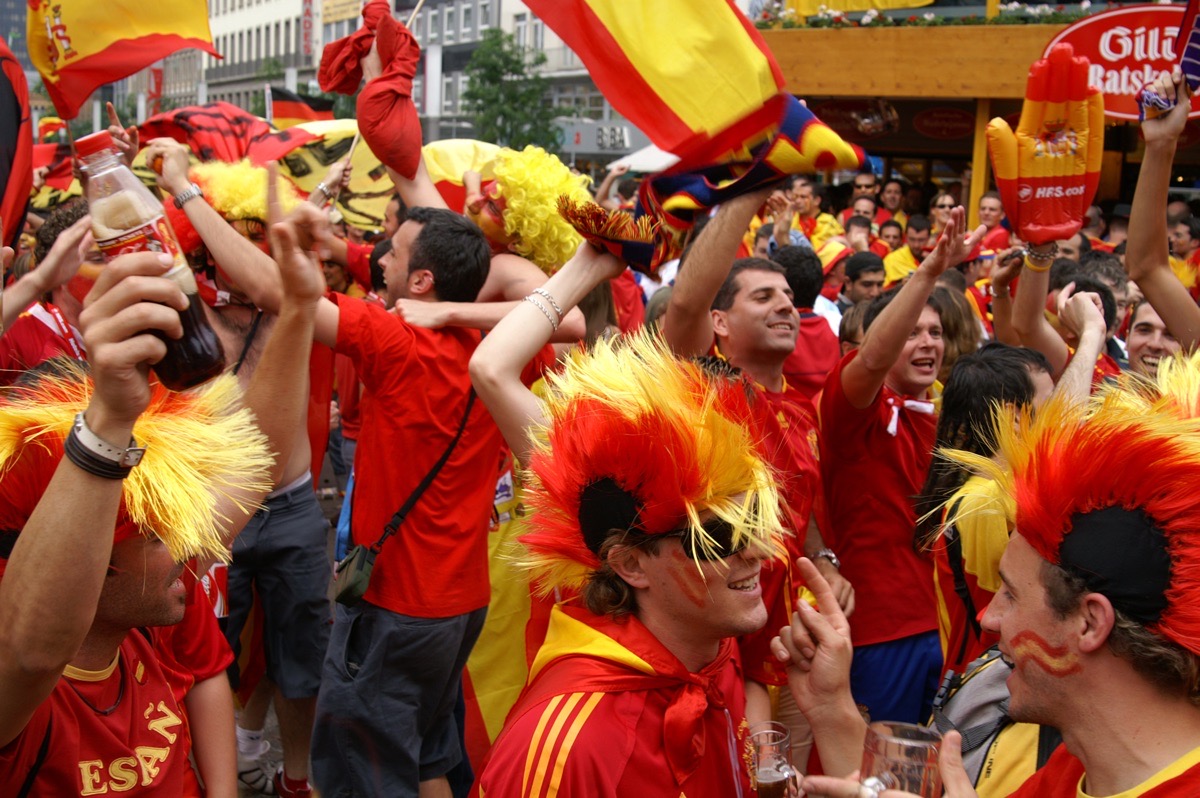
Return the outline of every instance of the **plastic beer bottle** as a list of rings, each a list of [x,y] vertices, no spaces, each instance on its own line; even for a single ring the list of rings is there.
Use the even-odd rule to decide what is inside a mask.
[[[184,336],[175,340],[153,330],[166,345],[167,353],[153,368],[160,382],[170,390],[181,391],[205,382],[225,371],[225,357],[222,345],[206,318],[195,280],[158,201],[125,164],[109,133],[104,131],[76,140],[76,151],[87,176],[86,194],[97,244],[107,263],[122,254],[146,251],[168,253],[175,261],[165,276],[175,281],[189,298],[188,308],[180,313]]]

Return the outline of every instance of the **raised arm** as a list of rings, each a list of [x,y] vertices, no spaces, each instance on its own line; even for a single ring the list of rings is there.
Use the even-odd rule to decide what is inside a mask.
[[[444,208],[448,207],[444,199],[437,190],[428,172],[422,157],[418,163],[418,168],[413,178],[405,178],[389,166],[387,170],[397,190],[407,207],[423,207]]]
[[[846,365],[841,374],[843,392],[852,406],[862,409],[871,405],[882,387],[889,371],[900,356],[909,337],[916,325],[939,276],[948,269],[962,262],[983,236],[985,228],[981,225],[964,241],[965,211],[960,205],[951,212],[951,217],[933,250],[922,262],[888,305],[873,321],[855,358]]]
[[[1011,283],[1019,273],[1023,262],[1022,256],[1015,250],[1008,250],[998,254],[990,278],[992,297],[993,333],[996,341],[1018,347],[1021,342],[1012,325],[1012,306]]]
[[[1074,293],[1074,282],[1062,289],[1058,298],[1058,313],[1060,321],[1079,338],[1074,357],[1064,370],[1055,387],[1055,393],[1069,397],[1075,403],[1086,402],[1091,393],[1092,381],[1096,360],[1104,350],[1107,332],[1101,301],[1098,295],[1090,292]]]
[[[65,666],[75,658],[93,622],[110,559],[123,481],[90,474],[63,457],[41,498],[18,537],[0,584],[0,747],[19,736],[40,704],[50,696]],[[81,324],[91,361],[95,389],[85,415],[87,425],[101,440],[123,442],[131,439],[134,423],[149,404],[148,368],[166,353],[165,345],[147,331],[157,329],[174,338],[183,333],[178,311],[187,307],[187,299],[172,280],[163,279],[171,259],[150,252],[119,257],[106,267],[86,299]]]
[[[1191,97],[1177,67],[1171,76],[1159,78],[1152,88],[1162,96],[1179,100],[1168,114],[1156,119],[1147,119],[1141,124],[1145,145],[1145,153],[1133,197],[1125,262],[1126,270],[1185,350],[1193,349],[1200,340],[1200,310],[1170,268],[1167,235],[1166,205],[1174,156],[1191,107]]]
[[[731,268],[743,236],[755,214],[773,190],[768,188],[734,198],[721,206],[697,238],[679,272],[662,323],[663,334],[669,346],[680,356],[689,357],[707,354],[713,343],[711,307]]]
[[[268,439],[274,462],[268,481],[272,485],[280,484],[296,438],[296,430],[305,424],[308,402],[309,355],[315,331],[317,313],[323,304],[336,311],[323,297],[325,284],[316,255],[301,248],[302,233],[300,223],[307,213],[320,214],[313,206],[305,204],[297,208],[289,218],[281,219],[278,203],[272,203],[269,236],[281,277],[282,302],[245,396],[245,404],[254,413],[257,424]],[[265,494],[261,492],[243,491],[232,495],[218,510],[227,519],[226,534],[230,542],[240,532]],[[270,176],[275,180],[276,170],[272,163]]]
[[[1069,357],[1069,350],[1064,340],[1045,317],[1044,309],[1049,291],[1049,267],[1053,257],[1053,251],[1042,248],[1041,254],[1031,248],[1025,267],[1021,271],[1016,293],[1012,306],[1012,326],[1022,345],[1036,350],[1045,355],[1051,366],[1051,376],[1057,381],[1065,368]]]
[[[84,216],[59,236],[43,261],[13,285],[3,291],[2,299],[3,315],[1,330],[7,330],[21,313],[47,293],[70,281],[77,273],[93,243],[90,224],[90,216]]]
[[[590,291],[602,282],[620,274],[624,267],[613,255],[598,253],[590,244],[581,245],[572,259],[525,301],[520,301],[483,340],[470,361],[470,374],[479,396],[485,403],[517,459],[527,464],[530,447],[529,427],[542,421],[541,403],[521,381],[521,374],[526,365],[551,338],[553,330],[550,320],[559,317],[554,302],[564,311],[574,306]]]
[[[511,253],[500,253],[492,257],[488,276],[476,302],[430,302],[403,299],[397,300],[393,310],[411,325],[432,328],[455,326],[484,330],[491,330],[532,291],[548,282],[545,273],[529,260]],[[581,311],[576,307],[563,306],[566,314],[550,340],[555,343],[573,343],[583,338],[586,331],[586,321]]]
[[[602,207],[610,211],[616,210],[619,206],[619,202],[612,198],[612,191],[618,179],[628,173],[629,169],[628,165],[621,165],[608,170],[605,176],[595,192],[595,201]]]
[[[188,201],[182,206],[184,212],[214,259],[238,286],[257,306],[270,313],[277,313],[282,300],[277,268],[272,258],[240,234],[201,196]],[[150,141],[146,149],[146,162],[153,163],[161,156],[158,183],[169,198],[179,195],[190,186],[188,152],[187,148],[170,138],[157,138]]]

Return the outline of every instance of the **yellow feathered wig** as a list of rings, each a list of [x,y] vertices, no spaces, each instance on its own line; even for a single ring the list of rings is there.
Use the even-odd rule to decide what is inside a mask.
[[[137,534],[159,536],[177,562],[195,556],[229,559],[222,535],[222,519],[213,511],[218,497],[228,496],[233,489],[268,491],[272,454],[250,411],[241,406],[241,392],[235,377],[225,375],[196,390],[175,394],[156,384],[150,405],[135,424],[134,437],[146,450],[143,460],[124,481],[123,496],[113,543]],[[19,532],[38,503],[62,457],[64,441],[78,413],[87,408],[93,384],[79,361],[62,358],[48,362],[0,397],[0,530]]]
[[[216,161],[194,164],[189,170],[189,177],[199,185],[207,202],[228,221],[251,220],[265,221],[267,217],[267,189],[268,171],[263,167],[253,165],[248,159],[235,163]],[[169,199],[164,204],[164,208],[184,252],[195,252],[202,243],[184,211],[175,207],[174,202]],[[290,181],[281,176],[277,183],[281,205],[286,214],[305,199]]]
[[[612,529],[624,529],[652,537],[687,527],[698,550],[711,554],[717,549],[699,517],[707,511],[733,527],[733,546],[752,545],[772,556],[782,556],[782,524],[776,485],[769,465],[760,457],[750,426],[749,394],[744,380],[707,374],[698,364],[677,359],[657,337],[645,333],[611,342],[600,340],[590,352],[574,354],[561,374],[551,377],[545,408],[547,424],[535,431],[535,451],[530,460],[525,494],[532,511],[527,520],[529,531],[519,538],[526,549],[525,559],[543,590],[581,586],[600,565],[599,550]]]
[[[1200,653],[1200,353],[1161,361],[1156,382],[1126,376],[1119,384],[1107,386],[1087,403],[1072,403],[1055,396],[1034,416],[1011,409],[998,409],[992,434],[997,442],[997,461],[953,449],[942,454],[998,482],[1011,501],[1007,509],[1016,531],[1045,559],[1082,578],[1090,590],[1106,595],[1117,609],[1158,634],[1195,653]]]
[[[587,189],[589,178],[575,174],[555,156],[538,147],[531,145],[520,151],[504,148],[498,153],[493,169],[500,196],[505,200],[504,222],[506,232],[514,239],[513,250],[537,265],[546,273],[553,273],[574,254],[582,239],[570,224],[559,215],[557,205],[560,196],[565,196],[577,202],[586,202],[592,199]]]

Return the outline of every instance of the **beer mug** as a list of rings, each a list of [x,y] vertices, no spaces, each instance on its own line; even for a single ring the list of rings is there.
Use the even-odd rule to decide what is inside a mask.
[[[927,798],[941,798],[942,786],[938,759],[941,736],[936,730],[908,723],[883,721],[870,724],[866,734],[860,777],[864,785],[879,791],[886,789],[902,790]]]
[[[749,730],[752,756],[752,783],[760,798],[788,798],[799,794],[799,777],[791,762],[790,730],[784,724],[772,721],[754,724]]]

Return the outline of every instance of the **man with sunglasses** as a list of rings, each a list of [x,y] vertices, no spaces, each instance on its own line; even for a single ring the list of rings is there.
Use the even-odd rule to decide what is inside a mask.
[[[523,559],[544,592],[580,589],[579,597],[554,606],[544,644],[530,667],[529,684],[508,717],[480,780],[484,796],[641,795],[733,796],[750,794],[749,773],[743,755],[748,735],[741,670],[733,637],[761,629],[768,619],[758,580],[764,559],[779,554],[780,506],[770,469],[757,450],[744,379],[719,371],[712,376],[697,363],[677,360],[655,336],[643,334],[613,342],[601,340],[589,354],[571,360],[545,400],[547,426],[536,426],[525,501],[530,507]]]

